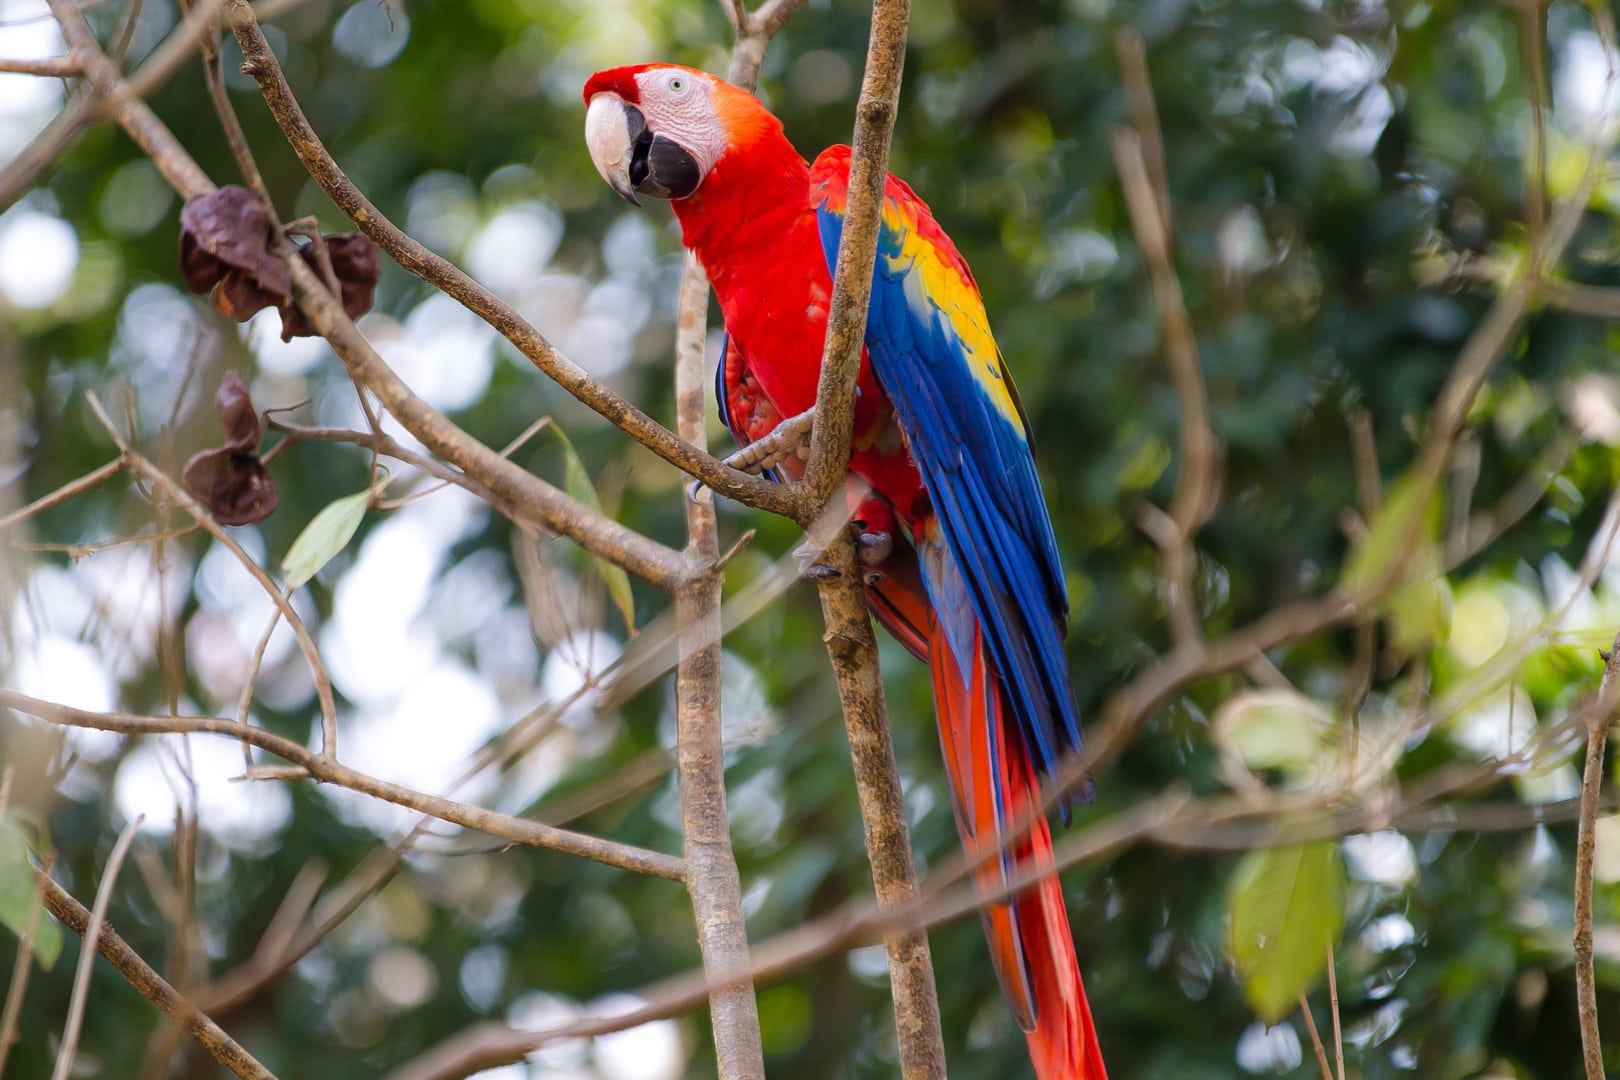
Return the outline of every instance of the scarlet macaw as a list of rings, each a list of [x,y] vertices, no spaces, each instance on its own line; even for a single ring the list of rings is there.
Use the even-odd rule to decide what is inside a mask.
[[[1081,744],[1062,640],[1068,625],[1063,573],[1035,469],[1024,412],[989,327],[982,300],[968,267],[924,203],[892,174],[887,186],[855,413],[848,496],[853,521],[882,565],[866,575],[872,612],[911,652],[930,663],[943,750],[960,834],[986,888],[1024,868],[1053,866],[1051,833],[1038,801],[1038,773],[1052,774]],[[701,70],[654,63],[598,72],[585,85],[587,145],[606,182],[633,204],[638,193],[672,200],[686,247],[696,254],[718,297],[728,338],[717,380],[723,418],[741,444],[754,443],[814,406],[846,193],[851,150],[835,145],[809,166],[784,136],[781,123],[752,95]],[[1028,1042],[1039,1080],[1091,1080],[1105,1075],[1055,872],[1007,902],[987,904],[984,922],[999,981]],[[1003,844],[1010,827],[1034,818],[1022,838]]]

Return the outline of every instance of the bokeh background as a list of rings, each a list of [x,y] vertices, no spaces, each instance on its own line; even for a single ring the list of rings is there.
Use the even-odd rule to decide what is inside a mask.
[[[1166,647],[1153,547],[1132,523],[1141,498],[1165,503],[1174,486],[1177,406],[1107,141],[1127,112],[1112,34],[1127,25],[1143,34],[1165,130],[1178,259],[1226,456],[1225,503],[1199,541],[1198,603],[1213,632],[1332,585],[1348,551],[1344,515],[1357,501],[1347,417],[1366,409],[1386,482],[1409,467],[1434,394],[1492,294],[1489,283],[1452,274],[1459,253],[1485,273],[1524,257],[1531,98],[1516,4],[1454,0],[916,0],[892,166],[928,200],[973,266],[1031,418],[1072,594],[1071,664],[1086,713]],[[720,5],[699,0],[470,0],[454,3],[305,0],[266,29],[309,116],[349,175],[395,220],[509,300],[566,354],[668,423],[679,246],[667,208],[630,209],[603,187],[582,148],[580,85],[598,67],[663,58],[723,71],[729,34]],[[366,519],[355,542],[295,598],[332,668],[347,763],[393,780],[448,792],[471,753],[536,706],[577,699],[523,762],[456,787],[457,796],[543,817],[568,816],[629,763],[651,778],[575,823],[625,841],[673,852],[680,844],[674,781],[655,766],[674,728],[670,680],[602,710],[579,687],[621,654],[630,633],[588,565],[558,544],[537,564],[501,518],[452,489]],[[258,403],[306,423],[361,426],[353,391],[322,341],[281,342],[271,312],[239,327],[184,291],[175,262],[179,202],[119,130],[90,131],[41,186],[0,217],[0,494],[18,506],[115,456],[83,400],[92,387],[169,470],[219,437],[210,401],[222,371],[242,371]],[[379,1075],[476,1019],[542,1026],[697,963],[690,908],[678,886],[534,850],[499,850],[460,836],[424,842],[385,886],[291,972],[219,1019],[283,1078]],[[1570,941],[1572,825],[1496,835],[1384,832],[1343,841],[1350,886],[1338,978],[1349,1069],[1361,1077],[1574,1077],[1579,1066]],[[1620,473],[1620,400],[1610,323],[1538,309],[1474,409],[1465,444],[1477,507],[1495,502],[1563,439],[1572,447],[1532,512],[1441,582],[1448,614],[1426,658],[1437,694],[1459,684],[1550,610],[1573,603],[1564,633],[1536,643],[1509,680],[1407,745],[1402,777],[1502,754],[1569,713],[1598,670],[1592,643],[1620,622],[1620,570],[1585,591],[1574,578]],[[57,549],[174,528],[120,481],[51,511],[0,547],[0,670],[8,687],[84,708],[232,713],[270,602],[234,560],[200,533],[91,551]],[[230,783],[243,764],[228,742],[55,734],[0,711],[0,756],[19,767],[14,800],[47,820],[61,881],[87,900],[119,827],[144,812],[143,846],[168,862],[177,808],[196,807],[196,925],[215,974],[248,957],[302,867],[349,874],[412,820],[388,807],[307,783]],[[1064,876],[1082,963],[1115,1076],[1315,1075],[1298,1016],[1270,1030],[1255,1021],[1223,956],[1223,909],[1234,855],[1134,847]],[[728,780],[751,937],[783,931],[870,888],[846,748],[811,591],[794,587],[725,643]],[[390,265],[363,329],[418,394],[497,447],[546,414],[570,436],[611,512],[668,543],[682,543],[680,476],[567,398],[470,314]],[[759,992],[772,1077],[885,1077],[897,1074],[881,948],[828,958]],[[849,135],[869,10],[853,0],[813,0],[770,47],[760,89],[806,156]],[[971,918],[931,934],[953,1077],[1026,1076],[1026,1057]],[[1078,816],[1116,813],[1178,783],[1220,789],[1208,717],[1245,679],[1210,680],[1162,709]],[[1562,0],[1545,9],[1550,188],[1569,191],[1606,102],[1605,60],[1586,6]],[[697,1013],[591,1043],[555,1047],[488,1076],[649,1080],[713,1075],[706,1016]],[[886,640],[885,670],[915,841],[924,867],[956,850],[924,670]],[[270,567],[321,506],[366,487],[369,459],[353,447],[304,443],[274,462],[280,509],[234,536]],[[140,1076],[154,1010],[101,967],[84,1036],[81,1075]],[[226,81],[282,214],[345,224],[298,166],[226,44]],[[312,683],[289,633],[277,632],[265,654],[253,719],[311,745],[320,735]],[[1620,823],[1600,829],[1597,968],[1611,1061],[1620,1063]],[[187,66],[151,103],[218,183],[236,179],[197,65]],[[12,1075],[46,1076],[71,983],[75,944],[29,990]],[[1567,270],[1576,281],[1614,285],[1620,186],[1604,181],[1582,223]],[[1297,686],[1332,706],[1351,672],[1352,635],[1325,634],[1272,657]],[[0,159],[16,153],[62,104],[60,82],[0,74]],[[786,523],[722,506],[723,542],[760,530],[727,575],[732,594],[769,575],[798,538]],[[152,886],[132,866],[112,905],[114,924],[154,962],[175,947]],[[62,44],[40,0],[0,0],[0,56],[54,56]],[[1506,801],[1565,799],[1579,786],[1574,763],[1559,758],[1491,792]],[[1364,714],[1392,713],[1411,686],[1411,657],[1382,652]],[[138,60],[176,21],[171,0],[146,0],[128,49]],[[564,469],[558,440],[542,433],[517,459],[554,480]],[[213,1076],[216,1065],[182,1045],[171,1075]],[[119,34],[126,3],[88,12],[104,42]],[[663,597],[637,587],[637,627],[663,611]],[[0,970],[9,970],[16,938],[0,931]]]

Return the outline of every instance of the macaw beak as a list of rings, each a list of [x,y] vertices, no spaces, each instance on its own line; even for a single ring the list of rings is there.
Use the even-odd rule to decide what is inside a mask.
[[[694,157],[676,142],[649,130],[642,111],[611,93],[598,93],[588,105],[585,129],[587,147],[596,168],[612,189],[633,205],[640,206],[636,192],[666,199],[685,198],[694,192],[703,179],[701,169]]]

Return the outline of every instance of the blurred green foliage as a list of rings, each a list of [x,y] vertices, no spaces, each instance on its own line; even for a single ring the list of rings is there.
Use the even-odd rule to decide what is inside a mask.
[[[1031,416],[1074,604],[1070,657],[1085,714],[1166,648],[1154,548],[1132,523],[1142,498],[1165,504],[1176,483],[1177,410],[1152,303],[1107,146],[1127,111],[1111,34],[1128,25],[1144,35],[1167,146],[1176,253],[1225,454],[1224,502],[1198,543],[1197,602],[1212,635],[1335,583],[1351,548],[1343,523],[1359,502],[1348,416],[1365,409],[1386,485],[1409,469],[1435,394],[1492,293],[1445,272],[1459,254],[1489,269],[1523,264],[1530,127],[1516,7],[1454,0],[917,0],[892,166],[928,200],[972,265]],[[723,69],[729,34],[719,5],[698,0],[487,0],[399,5],[306,0],[268,30],[308,116],[351,177],[393,218],[497,287],[568,351],[667,422],[678,245],[667,209],[629,210],[601,184],[582,149],[580,85],[595,68],[658,58]],[[1564,718],[1596,679],[1595,644],[1620,621],[1614,575],[1587,592],[1571,584],[1620,474],[1614,328],[1602,321],[1537,309],[1473,410],[1437,529],[1505,497],[1561,437],[1575,448],[1527,515],[1408,604],[1381,644],[1362,721],[1396,716],[1427,679],[1452,716],[1420,727],[1399,751],[1402,779],[1520,746],[1533,728]],[[419,855],[291,974],[218,1018],[282,1077],[377,1076],[480,1017],[528,1021],[695,965],[690,908],[677,886],[530,850],[493,851],[460,838]],[[119,131],[90,131],[17,211],[70,222],[79,254],[70,290],[39,308],[0,298],[0,477],[21,504],[111,458],[82,394],[96,387],[168,469],[218,439],[208,398],[225,368],[247,372],[261,407],[311,400],[293,419],[355,422],[336,360],[253,343],[176,287],[176,204]],[[1524,832],[1389,834],[1347,841],[1338,983],[1350,1070],[1361,1077],[1576,1076],[1580,1067],[1570,946],[1572,825]],[[1078,947],[1111,1071],[1117,1076],[1317,1075],[1296,1016],[1263,1033],[1224,955],[1227,886],[1240,856],[1137,846],[1065,875]],[[795,588],[727,640],[729,780],[752,938],[788,929],[868,889],[862,835],[813,595]],[[430,759],[465,745],[467,727],[557,696],[534,672],[585,630],[626,634],[585,565],[555,553],[550,616],[531,647],[509,528],[476,512],[445,536],[403,618],[489,698],[480,711],[452,695],[411,725],[339,682],[342,722]],[[680,478],[430,300],[424,285],[389,265],[367,328],[411,381],[492,446],[551,414],[611,513],[668,543],[682,543]],[[206,810],[196,860],[198,941],[215,974],[248,958],[299,870],[312,859],[346,875],[391,833],[308,783],[291,783],[272,829],[235,838]],[[869,951],[830,957],[759,994],[772,1077],[895,1076],[885,968]],[[254,632],[223,638],[218,578],[180,576],[168,606],[124,640],[92,609],[79,624],[126,709],[235,711],[230,680],[205,669],[243,663]],[[868,29],[864,4],[814,0],[770,48],[760,88],[806,156],[847,137]],[[86,749],[52,796],[34,727],[1,716],[0,748],[19,769],[15,800],[47,811],[61,880],[87,901],[125,813],[133,745]],[[481,796],[545,814],[669,740],[667,678],[605,717],[569,719],[540,780],[517,769]],[[1208,717],[1246,683],[1230,675],[1169,702],[1101,784],[1081,823],[1134,806],[1175,782],[1215,793],[1225,778]],[[975,919],[931,934],[953,1078],[1027,1076],[1023,1041],[1000,1000]],[[917,846],[925,865],[956,850],[923,669],[885,641],[886,676]],[[1584,107],[1604,93],[1588,9],[1560,0],[1546,11],[1554,193],[1579,175]],[[281,507],[243,541],[271,567],[320,508],[365,486],[369,459],[353,447],[309,443],[275,461]],[[150,575],[149,547],[92,555],[0,550],[10,623],[0,668],[30,665],[23,625],[99,562]],[[102,1077],[139,1076],[154,1011],[100,967],[80,1057]],[[232,96],[282,214],[345,224],[299,167],[226,47]],[[164,525],[120,482],[40,515],[32,539],[81,545]],[[1338,725],[1355,652],[1349,630],[1278,650],[1273,662]],[[194,66],[154,97],[153,106],[218,182],[236,176]],[[581,818],[579,827],[661,850],[679,850],[666,776]],[[69,954],[30,985],[13,1075],[46,1076],[73,975]],[[320,724],[295,653],[267,667],[255,719],[297,739],[317,738]],[[1598,889],[1600,1002],[1611,1065],[1620,1067],[1620,867]],[[1564,272],[1582,283],[1615,285],[1617,188],[1607,184],[1583,221]],[[175,950],[158,893],[130,867],[113,903],[113,923],[154,963]],[[304,609],[331,646],[345,588],[391,520],[369,513],[354,546],[315,576]],[[761,577],[797,540],[789,524],[725,508],[725,537],[760,530],[729,571],[729,595]],[[1571,746],[1489,796],[1534,801],[1570,795]],[[1568,600],[1569,628],[1480,686],[1477,673]],[[713,1075],[702,1015],[681,1019],[677,1076]],[[637,1076],[567,1048],[533,1066],[529,1075]],[[517,452],[520,462],[561,484],[571,460],[545,437]],[[174,14],[168,0],[147,0],[130,55],[150,49]],[[209,569],[206,538],[195,533],[162,548],[180,570]],[[104,41],[118,34],[123,3],[89,12]],[[635,587],[638,626],[664,610],[662,597]],[[401,646],[396,679],[408,684],[423,658]],[[216,1075],[189,1045],[179,1075]],[[15,938],[0,933],[0,970],[9,970]]]

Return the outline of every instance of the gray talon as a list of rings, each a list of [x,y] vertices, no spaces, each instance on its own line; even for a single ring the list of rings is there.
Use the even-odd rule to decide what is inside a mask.
[[[868,569],[863,572],[863,584],[869,587],[875,586],[880,583],[885,579],[886,575],[883,571],[875,569]]]
[[[820,563],[814,563],[802,570],[801,575],[807,580],[818,582],[834,580],[840,576],[840,571],[835,567]]]

